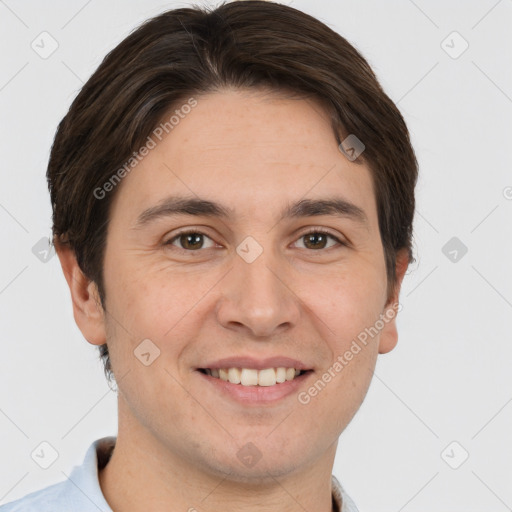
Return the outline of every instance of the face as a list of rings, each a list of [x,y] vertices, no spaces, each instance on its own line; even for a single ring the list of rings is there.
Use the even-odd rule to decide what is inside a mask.
[[[82,331],[91,344],[107,341],[119,391],[119,415],[134,429],[185,462],[216,475],[231,472],[234,479],[284,475],[326,456],[333,458],[337,439],[358,409],[368,389],[378,353],[392,350],[397,340],[394,321],[378,322],[391,309],[386,300],[386,269],[370,172],[367,167],[350,161],[340,152],[326,113],[312,100],[287,99],[254,91],[224,91],[196,97],[198,105],[123,179],[112,206],[104,264],[107,315],[80,321]],[[300,367],[305,372],[292,379],[272,385],[252,386],[230,383],[199,369]],[[167,214],[155,215],[155,207],[162,206],[169,197],[210,201],[226,211],[222,217],[210,206],[173,214],[167,203]],[[314,209],[317,200],[351,202],[345,209]],[[353,342],[376,323],[383,326],[355,351]],[[284,374],[280,369],[277,373],[245,371],[245,378],[265,378]],[[309,208],[288,209],[298,201],[308,201]],[[260,458],[256,464],[248,463],[247,455]]]

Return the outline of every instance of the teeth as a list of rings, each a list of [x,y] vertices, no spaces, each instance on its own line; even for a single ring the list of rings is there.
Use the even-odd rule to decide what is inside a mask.
[[[206,373],[211,376],[235,384],[240,384],[244,386],[272,386],[287,381],[291,381],[297,376],[301,374],[301,371],[294,368],[288,368],[280,367],[278,368],[269,368],[261,370],[242,368],[212,369],[205,369]]]
[[[278,383],[282,383],[286,381],[286,368],[282,367],[280,367],[276,369],[276,382]]]
[[[258,373],[258,385],[261,386],[272,386],[276,384],[276,373],[274,369],[273,368],[269,368],[269,369],[260,370]]]
[[[229,382],[237,384],[241,383],[241,373],[239,369],[237,368],[229,368],[228,371],[228,378]]]
[[[245,368],[241,370],[241,378],[239,382],[234,382],[230,380],[230,382],[235,383],[240,383],[245,386],[256,385],[258,385],[258,371],[254,369],[245,369]]]

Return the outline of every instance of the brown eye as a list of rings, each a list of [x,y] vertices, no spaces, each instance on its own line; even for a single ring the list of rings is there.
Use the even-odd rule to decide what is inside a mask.
[[[334,240],[336,242],[340,245],[347,245],[342,242],[336,237],[330,233],[319,229],[314,229],[302,235],[299,240],[304,240],[304,244],[307,248],[305,249],[318,250],[326,249],[326,244],[328,243],[328,239]]]
[[[205,239],[209,240],[213,243],[212,239],[204,233],[197,231],[184,231],[179,233],[163,244],[166,246],[175,246],[180,250],[191,252],[197,252],[201,249],[208,249],[214,246],[204,247]],[[299,236],[299,240],[304,240],[305,249],[313,251],[319,251],[328,249],[337,244],[340,246],[346,246],[347,244],[341,241],[335,236],[328,232],[317,228]],[[330,246],[328,244],[329,239],[337,243]]]
[[[175,245],[174,242],[178,241],[179,245],[178,248],[189,251],[195,251],[199,249],[204,248],[204,237],[205,237],[211,240],[208,236],[200,232],[194,231],[188,231],[179,233],[168,241],[163,244],[166,245]]]

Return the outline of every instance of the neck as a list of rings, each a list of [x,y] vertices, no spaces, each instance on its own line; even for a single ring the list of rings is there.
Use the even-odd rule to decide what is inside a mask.
[[[106,467],[99,471],[99,480],[102,491],[111,508],[117,512],[129,512],[181,510],[190,512],[222,510],[228,508],[243,512],[332,512],[332,499],[331,476],[337,442],[333,443],[324,454],[308,467],[281,472],[278,478],[268,473],[252,478],[235,474],[236,468],[226,474],[217,472],[206,464],[199,464],[161,442],[133,418],[129,416],[119,408],[119,429],[115,449]]]

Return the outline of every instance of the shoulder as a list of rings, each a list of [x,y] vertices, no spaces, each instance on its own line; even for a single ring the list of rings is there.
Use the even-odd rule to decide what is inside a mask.
[[[16,500],[0,506],[0,512],[58,512],[61,510],[60,506],[65,507],[69,506],[69,501],[64,502],[61,498],[66,495],[67,481],[63,481],[49,486],[45,488],[32,492]]]
[[[18,499],[0,506],[0,512],[96,512],[100,511],[107,512],[112,512],[102,493],[99,481],[98,470],[106,464],[115,444],[116,437],[110,436],[94,441],[88,448],[82,463],[74,467],[67,479],[56,483],[39,490],[34,491]]]

